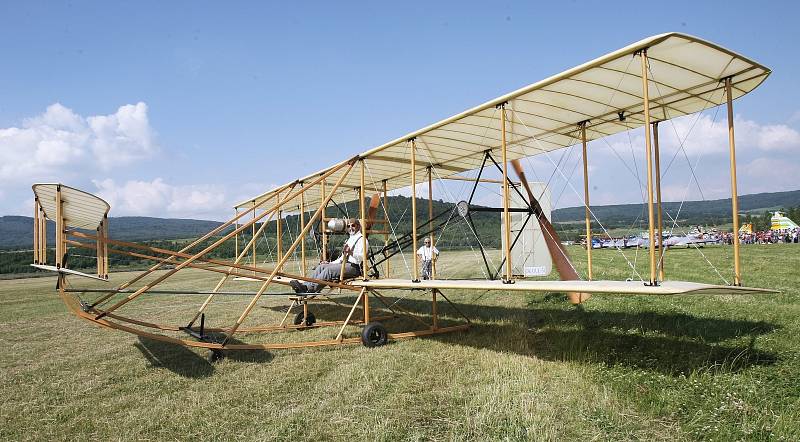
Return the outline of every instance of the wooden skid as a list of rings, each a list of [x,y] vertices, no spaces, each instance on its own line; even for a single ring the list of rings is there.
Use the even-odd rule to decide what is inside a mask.
[[[69,294],[80,289],[66,289],[63,280],[66,274],[62,272],[59,277],[63,279],[59,284],[59,295],[72,313],[80,318],[105,328],[122,331],[146,338],[191,347],[213,350],[269,350],[303,348],[361,343],[361,337],[342,338],[340,332],[337,338],[304,342],[243,344],[210,342],[192,339],[182,339],[140,329],[125,324],[129,324],[161,331],[176,332],[181,331],[184,327],[150,323],[93,308],[87,311]],[[341,326],[343,328],[349,325],[360,326],[366,324],[362,319],[351,318],[352,312],[345,321],[322,321],[310,326],[296,325],[275,325],[239,328],[238,333],[262,333],[294,331],[303,329]],[[405,332],[391,333],[387,336],[392,339],[404,339],[467,330],[470,323],[460,325]],[[209,328],[203,329],[207,332],[230,333],[230,328]],[[372,316],[373,321],[396,318],[396,315]],[[363,296],[359,296],[353,306],[354,310],[359,305]],[[99,313],[105,313],[102,317]]]

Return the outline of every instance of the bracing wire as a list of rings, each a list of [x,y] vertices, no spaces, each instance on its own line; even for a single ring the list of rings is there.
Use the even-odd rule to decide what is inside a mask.
[[[422,139],[420,141],[425,148],[424,152],[428,161],[432,171],[436,174],[438,180],[442,185],[442,187],[447,194],[447,195],[451,200],[455,201],[455,197],[450,192],[444,185],[443,180],[440,175],[437,169],[433,166],[432,161],[430,157],[426,151],[430,150],[426,143]],[[481,242],[478,234],[472,228],[472,226],[465,222],[469,227],[479,244],[481,248],[485,251],[486,249]],[[469,241],[467,241],[468,244],[473,253],[473,255],[477,257],[477,254]],[[485,277],[488,279],[489,277],[481,266],[481,269]],[[494,263],[491,259],[491,257],[487,255],[487,257],[491,263],[494,268]],[[442,231],[439,238],[445,232]],[[455,206],[452,210],[456,210]]]
[[[401,257],[410,277],[413,273],[409,266],[404,253],[398,241],[398,238],[395,227],[392,223],[390,218],[387,216],[387,223],[392,233],[392,236],[399,249]],[[368,174],[373,185],[377,188],[377,184],[367,162],[364,161],[365,168]],[[381,205],[383,208],[384,212],[388,215],[388,210],[385,204],[385,202],[382,197],[380,200]],[[397,226],[401,222],[408,208],[406,207],[400,218],[397,222]]]
[[[530,135],[529,140],[532,139],[537,144],[539,149],[545,153],[545,157],[550,161],[562,177],[566,180],[566,177],[561,169],[551,158],[548,151],[546,151],[532,131],[525,123],[521,121],[523,126]],[[636,268],[630,261],[621,249],[615,245],[615,247],[625,259],[628,265],[636,275],[642,282],[644,281]],[[597,217],[593,210],[589,207],[588,209],[591,216],[599,225],[606,235],[611,236],[606,228]],[[580,195],[570,181],[566,181],[570,188],[573,190],[574,194],[580,198]],[[588,248],[592,246],[587,243]]]
[[[670,230],[674,230],[678,225],[678,219],[692,183],[692,178],[700,190],[700,185],[695,172],[702,157],[702,151],[698,151],[696,163],[693,167],[689,159],[684,145],[702,114],[701,110],[696,118],[683,138],[680,137],[675,126],[674,122],[670,119],[671,126],[675,135],[679,142],[679,148],[673,156],[670,166],[679,152],[682,152],[686,160],[691,173],[691,177],[684,191],[684,195],[681,201],[677,212],[674,218],[666,211],[667,215],[672,221],[672,226]],[[712,269],[723,281],[727,285],[728,281],[710,261],[697,245],[690,242],[690,245],[692,245],[709,265]],[[653,78],[657,91],[661,94],[660,88],[650,67],[648,65],[648,70]],[[717,115],[721,106],[717,105],[715,113],[712,119],[712,125],[716,122]],[[660,253],[659,257],[658,266],[662,265],[664,253]],[[665,117],[669,118],[668,108],[664,108]],[[701,200],[705,200],[701,190]],[[705,101],[712,104],[715,103],[710,100]]]

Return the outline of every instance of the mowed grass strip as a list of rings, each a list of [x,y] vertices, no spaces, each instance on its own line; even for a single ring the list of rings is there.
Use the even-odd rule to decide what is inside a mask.
[[[800,346],[799,247],[792,245],[743,246],[744,282],[748,285],[782,290],[777,295],[652,297],[597,295],[581,307],[568,306],[562,294],[523,294],[469,291],[445,293],[475,322],[471,331],[396,342],[371,350],[358,345],[299,350],[233,353],[215,365],[207,363],[204,352],[98,328],[69,314],[55,293],[55,278],[0,281],[0,336],[6,356],[0,360],[0,385],[5,400],[0,405],[0,438],[10,440],[178,439],[228,440],[232,439],[517,440],[767,440],[800,440]],[[717,283],[731,276],[731,248],[707,247],[700,250],[669,250],[666,260],[667,278]],[[203,297],[151,295],[135,300],[119,311],[134,317],[184,323],[198,307]],[[647,251],[601,251],[594,254],[596,278],[623,279],[647,275]],[[481,277],[482,259],[471,252],[444,252],[439,268],[445,273]],[[221,298],[208,313],[208,326],[231,325],[249,298]],[[187,270],[166,281],[163,287],[209,290],[219,277]],[[289,303],[284,297],[268,297],[259,303],[247,325],[279,320]],[[385,296],[428,321],[430,317],[428,296],[391,291]],[[308,330],[288,333],[237,337],[244,342],[330,338],[334,330]],[[341,308],[314,306],[318,319],[340,319]],[[580,272],[585,273],[585,251],[576,247],[569,250]],[[458,315],[442,303],[443,322],[457,323]],[[257,283],[235,282],[225,288],[255,290]],[[390,329],[418,326],[407,320],[386,322]],[[398,278],[407,269],[397,260],[392,264]],[[130,278],[132,274],[113,274],[114,284]],[[72,278],[77,287],[95,284]],[[353,326],[346,335],[358,336],[359,329]]]

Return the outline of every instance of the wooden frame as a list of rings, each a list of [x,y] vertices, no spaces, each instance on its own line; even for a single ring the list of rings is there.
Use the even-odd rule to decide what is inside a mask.
[[[239,264],[245,256],[253,253],[253,246],[268,224],[270,219],[294,198],[302,195],[312,186],[302,186],[298,192],[288,188],[289,195],[261,213],[256,212],[258,204],[246,212],[238,213],[227,225],[235,225],[234,230],[201,251],[191,254],[184,251],[174,251],[106,238],[107,220],[101,223],[94,235],[70,230],[69,235],[76,238],[96,241],[94,245],[63,237],[63,245],[97,250],[99,270],[104,271],[102,258],[108,253],[108,244],[141,250],[146,253],[111,248],[112,253],[153,260],[160,264],[171,262],[175,267],[139,289],[127,289],[134,283],[128,282],[112,290],[91,290],[104,294],[92,304],[79,305],[70,295],[81,290],[67,289],[65,284],[60,285],[60,296],[76,315],[101,326],[124,331],[153,339],[190,346],[218,350],[295,348],[356,343],[358,338],[343,338],[342,333],[348,325],[368,324],[372,320],[397,316],[396,312],[377,292],[345,283],[332,283],[308,278],[304,279],[360,293],[345,321],[330,321],[317,324],[313,327],[335,326],[339,329],[336,339],[291,343],[235,344],[229,340],[236,333],[255,333],[297,330],[302,327],[285,325],[286,315],[281,324],[242,327],[243,322],[271,283],[288,284],[288,278],[298,277],[280,271],[316,219],[322,214],[327,203],[358,161],[361,165],[362,183],[360,195],[364,194],[364,161],[360,159],[343,164],[346,168],[313,216],[302,223],[303,228],[291,246],[283,254],[273,270],[261,268],[252,263],[248,265]],[[159,292],[153,287],[184,267],[222,273],[223,277],[207,298],[187,327],[152,323],[127,317],[115,312],[118,308],[146,292]],[[234,324],[226,328],[209,328],[204,330],[224,333],[226,337],[223,342],[216,343],[176,338],[140,329],[152,328],[163,332],[187,329],[192,333],[197,334],[193,326],[215,295],[219,295],[223,283],[231,276],[247,276],[243,271],[252,272],[255,279],[262,281],[262,287],[253,294],[253,298]],[[233,262],[205,257],[208,252],[246,229],[254,229],[256,223],[265,219]],[[392,339],[399,339],[468,329],[469,323],[459,326],[439,327],[438,296],[445,296],[438,291],[432,291],[432,324],[421,330],[388,334]],[[374,295],[393,315],[376,317],[371,313],[370,299]],[[106,308],[99,305],[109,300],[109,292],[125,295],[123,299]],[[309,299],[293,301],[291,306],[302,305],[307,318]],[[353,313],[360,304],[363,311],[363,320],[353,320]],[[237,221],[251,210],[254,215],[240,226]],[[362,197],[361,204],[361,218],[363,223],[367,223],[364,201]],[[323,179],[334,172],[319,178],[320,187]],[[387,211],[384,222],[389,222]],[[132,280],[141,280],[141,276]],[[143,274],[153,273],[149,270]]]
[[[33,241],[33,258],[34,264],[40,264],[40,253],[41,251],[39,239],[41,222],[39,217],[41,210],[39,202],[37,197],[35,197],[34,202]]]
[[[234,236],[235,240],[235,246],[234,248],[235,256],[239,256],[239,234],[238,234]],[[239,209],[235,208],[234,218],[237,218]],[[234,221],[234,229],[238,229],[238,221]]]
[[[41,208],[41,204],[39,204],[40,214],[40,233],[39,238],[40,254],[39,252],[40,263],[45,264],[48,262],[47,257],[47,220]]]
[[[282,256],[282,248],[283,244],[282,237],[282,229],[283,219],[282,212],[279,208],[278,211],[276,226],[276,244],[277,256]],[[281,202],[280,196],[280,192],[277,192],[277,203],[280,204]]]
[[[68,290],[60,283],[59,295],[73,314],[83,319],[105,328],[126,332],[150,339],[192,347],[213,350],[268,350],[306,348],[362,343],[360,338],[343,338],[343,331],[347,325],[363,325],[362,321],[353,319],[353,314],[359,305],[371,294],[380,300],[380,295],[376,292],[361,288],[348,316],[344,321],[328,321],[314,325],[313,328],[328,327],[336,327],[338,333],[334,339],[296,342],[281,342],[249,344],[210,342],[204,340],[182,339],[145,330],[148,328],[160,331],[178,332],[186,327],[169,326],[140,321],[110,313],[99,319],[93,312],[88,312],[69,294],[75,290]],[[470,321],[463,324],[445,327],[431,327],[421,330],[393,333],[388,333],[389,339],[403,339],[468,330],[471,325]],[[239,333],[262,333],[289,332],[310,327],[280,324],[238,329]],[[233,332],[230,328],[206,328],[205,331],[229,334]],[[438,292],[457,312],[463,316],[460,310],[445,297],[442,293]],[[380,317],[387,319],[398,315]]]
[[[587,254],[587,276],[588,280],[593,280],[592,251],[592,243],[591,214],[589,196],[588,165],[586,127],[587,121],[583,122],[579,123],[579,127],[581,135],[582,150],[584,191],[585,219]]]
[[[416,201],[417,197],[416,186],[416,139],[412,138],[410,141],[411,149],[410,158],[412,195],[411,199],[412,203],[412,240],[413,261],[414,265],[413,272],[413,281],[419,282],[419,260],[416,252],[418,248],[417,235],[417,212]]]
[[[101,221],[101,224],[97,227],[96,232],[97,237],[96,246],[97,273],[97,277],[103,277],[104,273],[103,266],[103,248],[104,242],[103,238],[104,234],[104,230]]]
[[[650,129],[650,111],[649,90],[647,49],[646,48],[640,51],[642,79],[644,124],[647,166],[647,180],[648,230],[650,247],[648,248],[649,264],[650,268],[649,275],[649,285],[658,285],[655,252],[654,214],[653,199],[653,166]]]
[[[326,204],[319,203],[322,211],[321,218],[322,248],[322,254],[321,261],[328,261],[328,230],[326,224],[327,219],[326,212]],[[323,178],[320,184],[321,199],[326,200],[326,182]]]
[[[252,250],[251,255],[251,264],[253,267],[257,267],[257,254],[256,247],[257,243],[256,238],[256,224],[254,221],[251,226],[252,231],[251,234],[252,238],[250,242],[251,250]],[[256,218],[256,205],[254,201],[253,203],[252,216],[255,221]]]
[[[61,186],[57,187],[55,202],[56,207],[55,234],[55,263],[57,268],[61,267],[63,263],[64,251],[63,233],[65,229],[63,215],[63,201],[61,195]]]
[[[223,345],[228,342],[252,310],[258,300],[270,284],[298,244],[298,243],[308,231],[315,220],[321,214],[322,208],[320,207],[304,227],[298,236],[284,255],[280,259],[277,264],[275,269],[261,287],[227,334]],[[326,205],[341,184],[355,165],[355,159],[345,163],[348,165],[347,169],[332,188],[330,194],[321,206]],[[306,192],[305,188],[299,192]],[[275,209],[280,211],[280,206]],[[292,199],[287,196],[287,200]]]
[[[386,231],[384,234],[384,247],[388,246],[389,242],[389,204],[387,186],[386,179],[382,183],[382,192],[384,215],[384,228]],[[386,260],[385,265],[385,273],[384,275],[387,279],[390,275],[390,260]]]
[[[666,250],[664,249],[663,239],[664,232],[663,227],[663,214],[661,190],[661,178],[660,157],[659,144],[658,127],[659,121],[654,121],[652,126],[655,168],[656,188],[657,210],[657,222],[659,255],[658,262],[658,277],[662,282],[665,278],[664,262]]]
[[[502,163],[503,181],[502,188],[504,233],[505,245],[504,249],[506,270],[504,280],[505,282],[509,283],[513,282],[511,251],[512,247],[511,240],[511,228],[509,208],[509,189],[508,166],[506,139],[506,115],[505,110],[506,102],[499,105],[501,117],[501,147]]]
[[[734,252],[734,280],[733,285],[738,286],[742,286],[740,257],[738,203],[737,177],[736,174],[736,159],[735,144],[732,87],[732,77],[728,77],[724,79],[726,95],[729,148],[732,211],[733,233],[732,237]]]
[[[163,275],[158,277],[154,280],[111,307],[106,311],[113,311],[139,296],[157,284],[168,278],[198,258],[203,256],[218,247],[236,234],[250,227],[258,221],[268,215],[272,216],[276,212],[278,213],[283,204],[298,195],[295,193],[288,197],[280,201],[269,210],[267,210],[241,226],[237,229],[227,234],[206,248],[180,263]],[[328,174],[332,173],[349,164],[352,169],[352,162],[345,162],[334,168]],[[151,273],[154,270],[148,270],[133,279],[138,280]],[[228,222],[211,231],[213,232],[222,230],[222,226],[228,226],[235,220],[229,220]],[[201,241],[197,240],[191,244],[196,245]],[[207,239],[210,235],[206,234],[203,239]],[[131,284],[125,283],[123,289]],[[182,251],[186,251],[189,247],[188,246]],[[259,206],[257,205],[252,209],[254,210]],[[244,216],[245,212],[238,216]],[[250,240],[255,241],[256,237]]]
[[[429,224],[433,222],[434,217],[433,212],[432,173],[432,166],[428,166],[428,220]],[[436,280],[436,257],[432,255],[431,270],[431,278]],[[430,243],[432,248],[435,247],[435,236],[432,230],[429,236]],[[413,252],[416,254],[416,251]]]
[[[306,277],[306,242],[304,236],[300,243],[301,247],[301,275]],[[299,213],[300,221],[300,225],[305,225],[305,201],[304,197],[305,193],[300,193]],[[304,185],[300,182],[301,187]]]
[[[362,157],[360,161],[360,176],[359,199],[359,208],[362,249],[364,252],[364,256],[361,267],[362,267],[362,277],[365,281],[368,277],[368,268],[369,262],[367,258],[368,251],[367,246],[367,225],[368,227],[367,213],[365,207],[365,161]]]
[[[184,253],[232,225],[237,222],[237,226],[234,230],[234,235],[237,235],[249,226],[249,224],[238,226],[238,221],[248,213],[246,211],[238,214],[233,218],[213,229],[204,235],[185,246],[176,253]],[[177,255],[172,255],[158,262],[147,270],[139,274],[130,280],[117,287],[117,291],[129,287],[165,265],[174,263]],[[95,301],[92,307],[103,302],[115,294],[115,292],[111,291],[109,293]],[[269,201],[269,198],[256,205],[260,206]],[[248,247],[243,247],[243,253],[247,251]],[[226,239],[230,238],[227,235]]]

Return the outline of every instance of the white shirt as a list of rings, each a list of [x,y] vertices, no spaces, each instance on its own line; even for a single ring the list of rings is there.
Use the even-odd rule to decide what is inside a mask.
[[[356,265],[361,265],[364,259],[364,245],[362,240],[362,236],[361,232],[358,232],[348,238],[344,245],[351,250],[351,253],[347,261]],[[342,255],[334,261],[334,263],[342,263]],[[368,241],[367,246],[368,248]]]
[[[431,261],[434,255],[438,256],[440,251],[434,246],[428,246],[422,245],[417,251],[417,255],[419,255],[421,260],[426,261]]]

